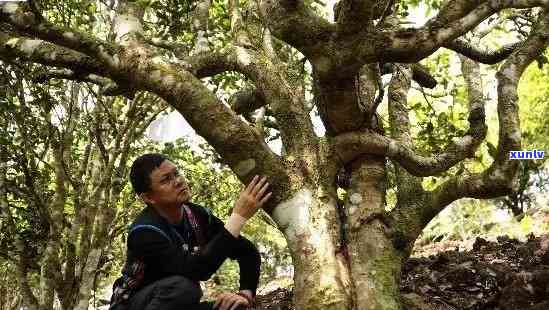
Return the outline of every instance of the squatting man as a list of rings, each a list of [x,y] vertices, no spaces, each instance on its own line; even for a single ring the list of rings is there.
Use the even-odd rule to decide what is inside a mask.
[[[225,224],[207,209],[191,202],[191,191],[187,182],[172,162],[163,154],[145,154],[136,159],[131,166],[130,180],[135,193],[142,199],[146,206],[130,226],[127,239],[127,253],[126,262],[120,278],[114,282],[110,310],[225,310],[248,309],[253,303],[259,279],[260,257],[256,247],[248,240],[239,234],[246,223],[270,197],[272,193],[267,191],[269,187],[266,177],[255,176],[241,193],[236,201],[231,215]],[[234,293],[229,292],[220,294],[214,302],[201,302],[202,292],[198,281],[208,280],[217,270],[226,258],[236,259],[240,268],[240,287],[238,292]]]

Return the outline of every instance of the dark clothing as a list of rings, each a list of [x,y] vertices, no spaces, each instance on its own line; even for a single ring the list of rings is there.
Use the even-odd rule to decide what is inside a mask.
[[[138,291],[131,299],[129,306],[129,310],[168,310],[172,309],[177,310],[213,310],[213,302],[199,302],[202,295],[202,292],[199,285],[181,276],[171,276],[154,282]]]
[[[127,258],[125,267],[123,271],[124,277],[119,280],[129,282],[124,287],[132,287],[130,301],[133,305],[133,298],[140,299],[150,295],[140,290],[152,289],[159,280],[174,276],[181,276],[187,279],[199,288],[199,281],[208,280],[217,270],[226,258],[237,259],[240,269],[240,290],[249,290],[255,295],[259,278],[260,256],[254,245],[244,237],[235,238],[225,228],[223,222],[204,208],[195,204],[187,203],[200,227],[201,237],[197,235],[185,213],[181,222],[175,225],[169,223],[152,207],[146,207],[131,225],[127,243]],[[203,244],[198,243],[201,239]],[[164,306],[162,309],[169,309]]]

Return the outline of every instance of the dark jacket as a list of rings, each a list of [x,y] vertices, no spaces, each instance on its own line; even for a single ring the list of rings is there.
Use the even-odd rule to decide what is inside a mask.
[[[208,280],[217,270],[226,258],[237,259],[240,269],[240,290],[251,290],[255,296],[258,283],[261,259],[257,250],[251,242],[242,236],[235,238],[225,228],[223,222],[213,215],[207,209],[195,204],[187,203],[199,224],[203,233],[204,244],[200,245],[200,250],[194,254],[192,249],[199,245],[197,239],[185,213],[181,222],[176,225],[171,225],[151,207],[146,207],[139,215],[130,227],[127,243],[127,258],[121,281],[125,278],[135,280],[135,275],[136,266],[142,266],[141,276],[137,280],[138,284],[133,291],[137,291],[148,284],[171,275],[181,275],[195,282]],[[141,265],[135,263],[141,261]]]

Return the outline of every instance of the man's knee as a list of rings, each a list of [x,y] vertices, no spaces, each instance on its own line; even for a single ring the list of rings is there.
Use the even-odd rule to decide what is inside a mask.
[[[155,284],[153,303],[163,304],[165,308],[160,309],[169,309],[192,305],[198,305],[202,295],[202,291],[198,283],[192,281],[182,276],[171,276],[160,280]]]

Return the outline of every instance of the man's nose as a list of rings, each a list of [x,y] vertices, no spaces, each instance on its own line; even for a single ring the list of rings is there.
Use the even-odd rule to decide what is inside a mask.
[[[184,184],[185,182],[185,180],[183,176],[177,176],[175,179],[175,183],[178,187]]]

